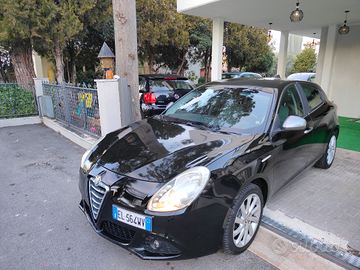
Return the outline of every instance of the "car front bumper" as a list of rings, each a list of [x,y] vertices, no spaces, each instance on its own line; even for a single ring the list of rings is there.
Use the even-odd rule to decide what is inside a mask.
[[[179,211],[166,213],[158,213],[150,212],[145,209],[141,210],[118,204],[113,196],[112,192],[108,192],[104,198],[100,211],[95,219],[90,206],[87,175],[80,173],[80,180],[79,185],[82,196],[83,197],[79,205],[94,229],[98,234],[120,246],[127,249],[143,259],[170,259],[179,258],[183,259],[204,256],[218,251],[221,247],[221,241],[223,233],[223,223],[228,210],[229,205],[222,199],[206,196],[201,196],[191,205],[187,208]],[[112,210],[114,206],[143,215],[151,217],[152,221],[152,226],[151,231],[144,230],[114,219]]]

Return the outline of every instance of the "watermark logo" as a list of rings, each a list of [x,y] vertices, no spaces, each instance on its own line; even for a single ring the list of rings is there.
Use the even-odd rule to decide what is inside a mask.
[[[287,242],[282,239],[279,238],[272,242],[272,248],[275,253],[279,255],[286,253],[289,247],[288,246],[288,242]]]
[[[287,252],[299,252],[303,253],[308,252],[312,252],[314,253],[318,251],[326,253],[333,253],[339,250],[340,250],[340,244],[326,244],[319,241],[313,239],[311,242],[302,244],[302,245],[280,238],[278,238],[272,242],[271,247],[274,252],[275,253],[279,255],[285,254]]]

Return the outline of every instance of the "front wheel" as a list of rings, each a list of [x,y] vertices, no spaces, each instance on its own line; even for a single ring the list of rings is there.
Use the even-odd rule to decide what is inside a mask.
[[[250,246],[256,235],[260,224],[263,211],[263,196],[259,187],[254,184],[249,184],[240,194],[236,200],[227,221],[223,238],[223,250],[231,254],[238,254],[246,250]]]
[[[321,158],[319,159],[315,165],[315,167],[326,169],[330,168],[335,158],[337,141],[335,134],[332,134],[332,135],[328,144],[326,148],[325,152]]]

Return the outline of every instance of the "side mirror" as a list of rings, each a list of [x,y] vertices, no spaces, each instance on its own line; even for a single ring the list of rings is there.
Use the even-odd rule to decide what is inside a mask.
[[[280,128],[280,123],[278,115],[275,120],[275,126],[277,126],[277,128],[273,129],[271,132],[271,141],[274,143],[280,144],[289,137],[292,133],[288,131],[302,131],[306,129],[307,124],[306,120],[302,118],[297,116],[291,115],[286,118],[282,126]]]
[[[305,130],[307,125],[307,124],[306,120],[298,116],[291,115],[287,117],[283,124],[282,129],[284,131],[296,131]]]

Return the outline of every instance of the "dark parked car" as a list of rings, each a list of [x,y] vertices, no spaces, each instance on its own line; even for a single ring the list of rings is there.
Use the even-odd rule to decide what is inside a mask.
[[[301,80],[314,82],[315,81],[315,77],[316,73],[295,73],[290,75],[286,78],[288,79],[295,80]]]
[[[150,116],[157,115],[164,111],[168,103],[177,101],[181,97],[186,94],[193,89],[190,81],[185,77],[177,75],[161,74],[145,74],[143,75],[139,75],[140,108],[142,119]]]
[[[227,73],[223,73],[222,75],[222,79],[226,79],[241,78],[261,78],[262,76],[260,74],[252,72],[231,72]]]
[[[228,253],[237,254],[247,249],[258,231],[265,203],[280,189],[307,168],[315,165],[322,168],[329,168],[334,159],[339,128],[336,105],[330,101],[318,85],[310,82],[273,79],[234,79],[209,83],[194,90],[176,102],[160,115],[131,124],[107,135],[84,154],[81,162],[79,185],[82,198],[80,206],[97,233],[134,253],[144,259],[162,259],[195,257],[212,253],[222,248]]]

